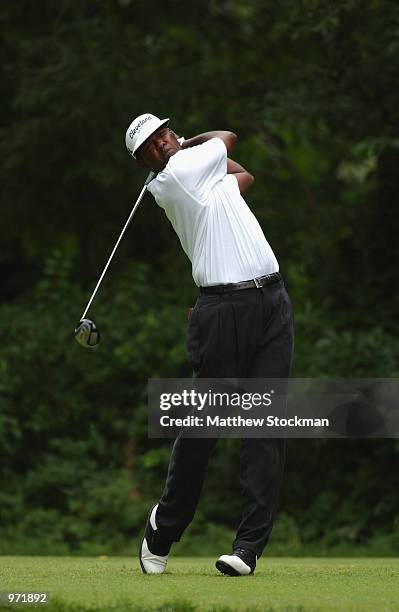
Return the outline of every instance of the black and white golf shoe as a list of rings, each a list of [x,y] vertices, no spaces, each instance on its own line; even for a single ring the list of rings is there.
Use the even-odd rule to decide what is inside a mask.
[[[151,510],[148,517],[144,535],[139,548],[139,560],[142,571],[146,574],[159,574],[163,573],[166,567],[170,549],[173,542],[165,539],[161,537],[157,528],[155,518],[158,505],[157,503]]]
[[[254,552],[243,548],[234,548],[232,555],[222,555],[216,562],[216,568],[222,573],[231,576],[240,576],[253,574],[256,566],[257,557]]]

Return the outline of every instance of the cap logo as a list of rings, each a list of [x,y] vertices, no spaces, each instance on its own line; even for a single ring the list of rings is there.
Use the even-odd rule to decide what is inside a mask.
[[[137,131],[139,131],[141,128],[147,121],[152,119],[152,117],[151,115],[147,115],[149,116],[145,117],[138,122],[134,129],[130,130],[129,135],[129,136],[132,140]]]

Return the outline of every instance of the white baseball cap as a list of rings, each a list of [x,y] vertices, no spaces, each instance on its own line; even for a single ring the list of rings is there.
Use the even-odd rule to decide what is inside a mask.
[[[170,119],[161,119],[149,113],[145,113],[135,118],[129,126],[126,132],[125,141],[126,146],[130,154],[135,158],[137,158],[135,154],[137,150],[151,134],[161,127],[168,124]]]

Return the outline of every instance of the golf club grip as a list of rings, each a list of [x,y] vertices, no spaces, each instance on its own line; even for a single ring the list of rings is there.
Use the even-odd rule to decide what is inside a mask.
[[[144,184],[146,186],[155,178],[156,174],[155,172],[151,171],[148,176]]]
[[[81,320],[85,318],[90,307],[93,301],[99,287],[106,273],[112,259],[126,230],[140,203],[147,189],[147,186],[156,175],[154,172],[150,172],[136,202],[133,207],[125,224],[113,249],[103,270],[95,288],[89,301],[80,319]]]

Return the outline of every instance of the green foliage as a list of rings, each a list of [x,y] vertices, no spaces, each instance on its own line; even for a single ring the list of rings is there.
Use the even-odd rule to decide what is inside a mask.
[[[0,332],[4,340],[0,348],[1,378],[0,444],[2,447],[2,483],[0,494],[1,552],[59,553],[70,551],[86,555],[123,550],[142,529],[150,502],[159,496],[169,460],[170,445],[146,438],[146,380],[151,377],[191,376],[186,362],[184,339],[187,314],[179,299],[173,300],[169,288],[151,284],[152,273],[145,265],[132,261],[101,288],[101,297],[94,309],[96,322],[104,336],[97,350],[83,351],[74,341],[72,331],[77,304],[84,303],[85,293],[73,283],[77,252],[66,246],[50,254],[41,278],[28,301],[0,307]],[[314,475],[311,521],[308,520],[310,486],[307,471],[297,472],[297,461],[288,461],[284,507],[295,519],[282,517],[273,537],[275,552],[296,553],[299,547],[320,537],[331,537],[331,545],[349,540],[355,543],[367,530],[381,534],[392,528],[392,517],[395,516],[395,480],[382,487],[380,470],[398,460],[392,443],[374,445],[379,457],[373,468],[367,463],[365,451],[374,444],[356,442],[363,464],[353,465],[353,443],[340,447],[340,466],[345,461],[352,478],[343,478],[335,473],[334,462],[326,462],[331,488],[324,492],[322,483],[325,483],[326,473]],[[390,343],[380,328],[366,332],[330,331],[326,325],[333,315],[327,311],[305,306],[297,320],[296,376],[338,375],[350,371],[352,376],[370,376],[374,372],[389,373],[397,356],[397,343]],[[219,440],[197,516],[190,530],[190,538],[180,546],[185,554],[204,548],[204,539],[210,542],[210,555],[218,541],[222,547],[227,545],[240,513],[238,473],[239,440]],[[321,441],[316,456],[324,460],[336,450],[334,442]],[[231,532],[216,524],[221,521],[220,509],[229,497],[231,502],[222,515]],[[367,504],[377,494],[382,499],[378,506]],[[344,505],[339,501],[345,490],[351,490]],[[331,507],[340,505],[340,514],[330,514]],[[356,478],[359,484],[352,492],[351,479]],[[309,441],[306,446],[317,446],[317,441]],[[304,446],[301,448],[305,458],[309,455]],[[292,446],[298,448],[298,441],[289,441]]]
[[[183,376],[189,376],[182,344],[186,319],[185,309],[162,298],[162,291],[153,289],[149,280],[150,273],[145,266],[131,263],[118,278],[104,286],[103,303],[109,305],[96,308],[96,320],[104,336],[103,344],[93,351],[83,351],[73,340],[76,304],[84,304],[85,293],[71,283],[72,257],[58,250],[48,258],[43,276],[28,303],[1,307],[1,335],[3,339],[0,356],[3,371],[0,420],[0,443],[3,449],[2,482],[9,484],[2,489],[1,524],[6,529],[18,525],[18,536],[43,542],[60,540],[67,543],[71,550],[88,550],[105,542],[117,547],[141,526],[147,511],[148,496],[160,493],[147,477],[166,465],[168,458],[164,448],[148,448],[146,425],[146,388],[142,381],[148,378],[179,372]],[[9,539],[11,531],[5,531],[4,537]]]
[[[171,118],[172,128],[187,137],[209,129],[230,128],[239,134],[236,158],[255,175],[255,183],[247,198],[278,258],[295,310],[296,338],[293,376],[397,377],[398,365],[399,256],[397,199],[399,158],[397,84],[399,66],[398,7],[388,0],[364,1],[289,0],[279,4],[270,0],[146,3],[125,0],[97,3],[46,0],[39,5],[23,0],[0,5],[3,40],[0,87],[3,105],[0,123],[1,184],[0,431],[2,454],[0,500],[0,551],[97,551],[106,545],[115,551],[138,535],[150,502],[160,494],[169,455],[169,445],[146,438],[146,381],[149,377],[190,376],[184,343],[187,310],[195,298],[188,262],[162,211],[146,196],[124,240],[92,311],[104,339],[98,350],[84,352],[73,340],[73,328],[144,178],[124,149],[124,131],[134,116],[146,110]],[[275,535],[276,546],[294,551],[298,543],[321,541],[359,546],[371,535],[381,543],[397,537],[398,443],[393,441],[291,441],[282,501],[283,517]],[[235,528],[240,509],[237,444],[232,440],[219,442],[192,535],[209,529]],[[220,507],[225,499],[232,500],[220,526]]]

